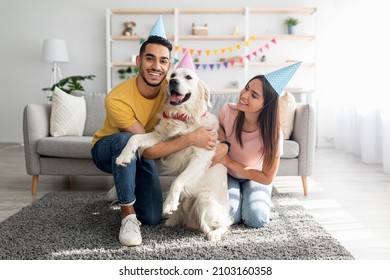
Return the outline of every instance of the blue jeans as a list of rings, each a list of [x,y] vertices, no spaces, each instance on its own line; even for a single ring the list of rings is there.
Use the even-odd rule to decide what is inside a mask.
[[[136,214],[141,223],[149,225],[155,225],[160,223],[162,215],[162,207],[163,199],[159,176],[154,160],[149,160],[138,157],[125,167],[116,165],[115,161],[133,134],[126,132],[120,132],[103,138],[94,144],[91,151],[92,157],[95,164],[100,170],[112,174],[116,188],[119,204],[124,205],[134,203]]]
[[[247,179],[238,179],[228,175],[228,187],[229,197],[230,213],[234,223],[240,223],[241,221],[249,227],[258,228],[265,226],[269,222],[271,206],[271,202],[272,184],[268,185],[264,185]]]

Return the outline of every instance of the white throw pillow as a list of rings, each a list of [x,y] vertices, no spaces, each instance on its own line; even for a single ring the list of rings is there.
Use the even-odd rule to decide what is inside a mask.
[[[55,137],[62,136],[82,136],[83,134],[86,118],[86,103],[84,97],[78,97],[70,95],[58,88],[55,88],[52,98],[52,105],[50,121],[50,135]]]
[[[289,139],[293,130],[296,106],[296,102],[294,97],[290,92],[286,92],[280,97],[279,102],[279,116],[282,129],[284,135],[284,139]]]

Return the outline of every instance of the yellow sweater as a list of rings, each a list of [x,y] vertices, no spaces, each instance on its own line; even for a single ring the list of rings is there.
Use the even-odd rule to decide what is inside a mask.
[[[140,93],[136,85],[136,77],[132,77],[114,88],[107,96],[105,101],[106,117],[102,128],[95,133],[92,141],[92,145],[102,138],[119,132],[119,128],[127,128],[138,122],[142,124],[146,132],[152,131],[155,125],[158,123],[164,100],[164,89],[167,84],[167,80],[163,81],[160,91],[156,98],[152,99],[145,99]]]

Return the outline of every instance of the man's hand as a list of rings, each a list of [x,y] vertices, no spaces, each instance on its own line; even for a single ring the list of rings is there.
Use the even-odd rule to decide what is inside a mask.
[[[209,127],[200,127],[193,132],[189,134],[188,134],[191,144],[197,147],[204,148],[210,150],[214,149],[216,147],[218,138],[218,134],[215,132],[213,128]]]

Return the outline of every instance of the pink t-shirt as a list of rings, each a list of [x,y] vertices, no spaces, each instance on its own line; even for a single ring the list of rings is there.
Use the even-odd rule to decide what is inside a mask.
[[[219,115],[219,121],[221,125],[224,129],[226,134],[227,141],[231,144],[231,148],[229,154],[230,158],[247,166],[260,170],[262,170],[263,161],[262,158],[263,144],[263,140],[258,130],[249,133],[245,132],[242,132],[243,149],[241,149],[240,144],[237,142],[234,131],[234,123],[238,113],[239,112],[236,107],[236,104],[229,103],[224,105],[221,109]],[[280,136],[278,154],[280,157],[283,153],[283,133],[280,129]],[[232,176],[236,178],[244,178],[232,170],[228,169],[228,173]]]

